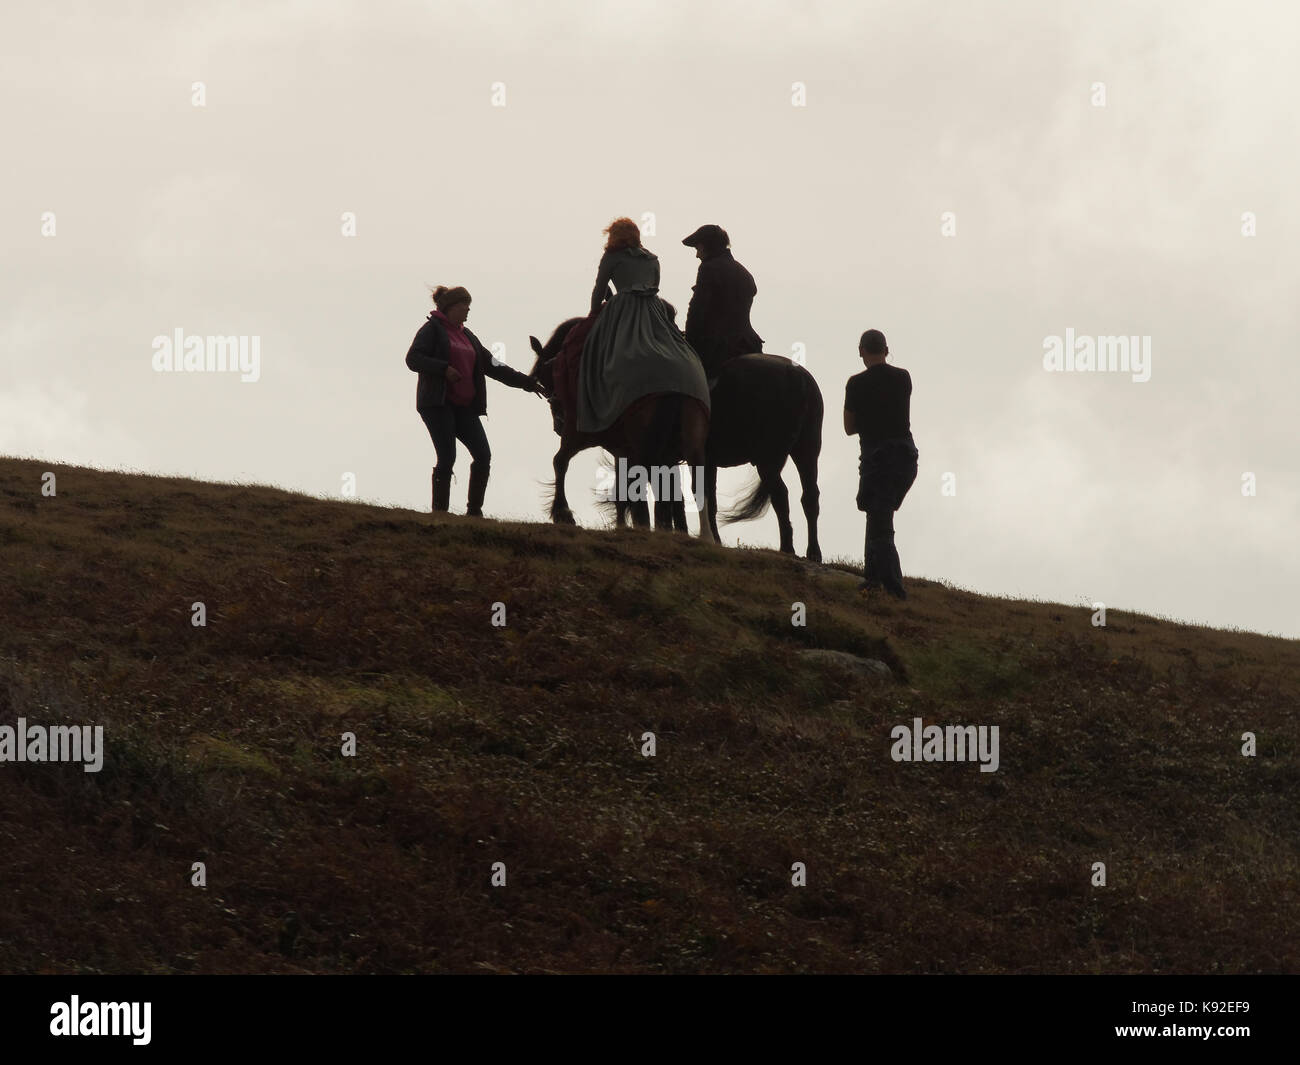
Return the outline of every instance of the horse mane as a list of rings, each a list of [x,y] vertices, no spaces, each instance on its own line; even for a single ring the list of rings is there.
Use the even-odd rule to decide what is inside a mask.
[[[559,353],[568,334],[583,318],[579,317],[574,317],[564,321],[557,326],[550,337],[542,347],[542,360],[547,361],[554,359]]]

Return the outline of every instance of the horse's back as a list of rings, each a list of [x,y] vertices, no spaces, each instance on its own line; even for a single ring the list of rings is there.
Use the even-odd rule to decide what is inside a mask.
[[[806,435],[814,433],[819,443],[824,407],[820,389],[808,369],[787,357],[762,352],[733,357],[723,365],[712,390],[712,414],[709,449],[712,461],[723,467],[754,463],[763,459],[772,460],[778,451],[784,454]]]

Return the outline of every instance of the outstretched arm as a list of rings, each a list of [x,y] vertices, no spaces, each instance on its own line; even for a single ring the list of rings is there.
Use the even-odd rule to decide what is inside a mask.
[[[536,378],[524,374],[502,363],[495,362],[490,352],[474,336],[473,341],[477,361],[484,374],[512,387],[544,395],[543,390]]]

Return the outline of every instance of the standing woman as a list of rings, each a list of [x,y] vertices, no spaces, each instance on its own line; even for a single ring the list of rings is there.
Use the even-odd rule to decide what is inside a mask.
[[[603,231],[608,235],[591,298],[591,311],[594,321],[583,345],[579,374],[577,430],[591,434],[608,428],[635,401],[653,392],[675,392],[689,395],[710,409],[708,385],[701,361],[674,322],[671,308],[658,296],[660,269],[659,258],[642,246],[639,228],[631,218],[617,218]],[[602,305],[612,281],[618,293]]]
[[[471,455],[467,515],[480,517],[490,471],[491,450],[480,418],[487,413],[485,380],[488,375],[508,385],[541,395],[543,391],[537,380],[494,361],[490,353],[464,324],[469,312],[471,297],[464,287],[437,286],[432,295],[435,308],[416,335],[405,360],[409,369],[418,373],[417,410],[429,431],[438,458],[432,474],[432,510],[448,511],[457,439],[464,443]]]

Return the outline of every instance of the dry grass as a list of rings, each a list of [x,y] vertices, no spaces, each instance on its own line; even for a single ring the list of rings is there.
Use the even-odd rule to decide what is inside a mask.
[[[1085,608],[995,599],[918,581],[907,604],[858,597],[855,577],[762,551],[727,550],[674,536],[475,521],[318,500],[276,490],[58,468],[58,497],[39,496],[42,462],[0,461],[0,721],[104,723],[108,753],[99,775],[65,765],[1,765],[0,972],[439,972],[443,971],[810,972],[1240,972],[1300,970],[1297,769],[1300,643],[1113,612],[1098,630]],[[889,760],[889,728],[913,719],[1001,726],[1001,771]],[[886,659],[901,679],[871,682],[799,656],[804,647],[828,647]],[[207,862],[208,888],[190,887],[191,862]],[[1259,757],[1240,757],[1241,733],[1258,733]],[[1109,887],[1090,887],[1092,862],[1107,862]],[[508,887],[489,886],[492,862],[507,863]],[[808,628],[789,625],[794,601],[808,604]],[[642,732],[657,733],[658,757],[639,755]],[[790,886],[793,861],[808,864],[808,887]],[[207,603],[208,627],[190,625],[192,602]],[[340,756],[342,732],[356,733],[358,757]],[[506,603],[507,627],[489,624],[496,601]]]

